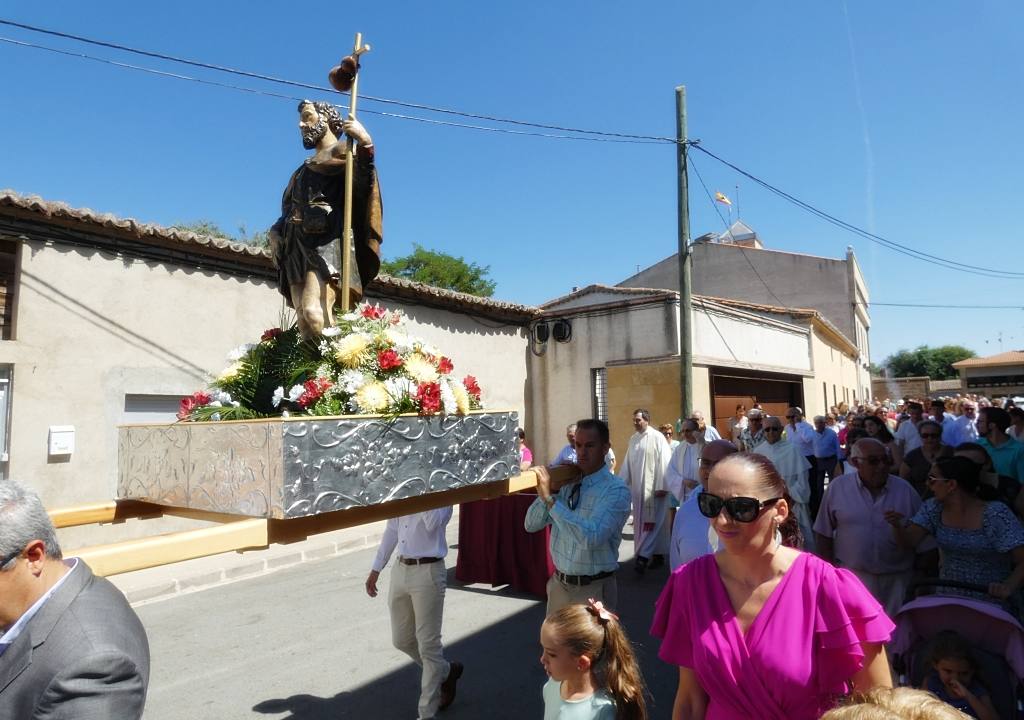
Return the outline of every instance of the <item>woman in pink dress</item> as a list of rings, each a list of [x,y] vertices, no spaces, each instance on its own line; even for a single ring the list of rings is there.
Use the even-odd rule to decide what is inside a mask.
[[[762,456],[742,453],[728,456],[716,464],[698,504],[720,538],[720,551],[685,564],[672,574],[657,603],[651,634],[663,640],[658,656],[680,668],[672,720],[815,720],[844,694],[892,684],[883,644],[889,640],[895,626],[853,573],[834,567],[813,555],[794,549],[801,542],[783,480],[770,461]]]

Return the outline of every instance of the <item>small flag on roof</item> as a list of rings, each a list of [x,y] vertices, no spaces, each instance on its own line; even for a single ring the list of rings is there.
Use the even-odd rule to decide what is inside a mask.
[[[733,205],[731,201],[726,195],[719,191],[716,191],[715,196],[715,200],[720,203],[730,206]]]

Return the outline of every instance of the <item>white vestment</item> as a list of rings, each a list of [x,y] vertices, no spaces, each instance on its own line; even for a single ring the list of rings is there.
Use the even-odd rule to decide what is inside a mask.
[[[634,540],[635,554],[648,558],[656,554],[667,554],[669,546],[669,529],[666,522],[669,506],[669,496],[655,497],[655,492],[669,490],[665,485],[665,474],[670,458],[670,449],[664,435],[649,425],[644,432],[634,433],[630,440],[628,449],[621,468],[620,476],[631,491],[634,521]]]
[[[764,442],[754,447],[753,452],[766,457],[771,461],[785,482],[789,493],[795,504],[790,510],[795,515],[804,538],[804,549],[814,552],[814,537],[808,504],[810,499],[810,485],[808,479],[810,464],[797,446],[787,440],[780,440],[775,443]]]

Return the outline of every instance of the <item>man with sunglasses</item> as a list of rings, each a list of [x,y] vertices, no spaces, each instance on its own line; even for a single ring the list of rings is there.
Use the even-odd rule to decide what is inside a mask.
[[[633,423],[636,431],[630,439],[628,450],[621,467],[621,477],[631,492],[633,506],[635,559],[633,568],[639,573],[644,573],[649,565],[653,568],[664,564],[669,549],[670,529],[668,522],[669,492],[664,483],[664,478],[672,453],[663,435],[650,425],[650,413],[644,409],[637,409],[633,415]]]
[[[698,557],[713,552],[717,545],[717,538],[702,514],[698,502],[698,496],[703,493],[712,469],[722,459],[737,452],[737,448],[730,442],[723,440],[716,440],[700,446],[698,472],[699,480],[682,503],[674,518],[670,546],[670,563],[672,570]]]
[[[64,560],[54,527],[37,494],[16,481],[0,481],[0,719],[52,718],[115,718],[129,720],[142,717],[149,677],[149,646],[144,628],[122,594],[106,579],[96,577],[80,558]]]
[[[894,511],[911,518],[922,503],[920,496],[908,482],[889,473],[889,459],[886,448],[881,442],[871,438],[862,438],[856,442],[851,451],[850,462],[857,470],[838,477],[829,484],[814,525],[817,554],[823,559],[854,572],[892,618],[902,604],[913,573],[915,551],[904,547],[895,540],[886,518],[887,513]],[[918,553],[933,549],[934,544],[920,547]]]
[[[765,441],[753,449],[754,453],[768,457],[781,475],[794,502],[791,511],[796,517],[804,537],[805,549],[814,552],[814,542],[810,513],[808,507],[812,497],[809,476],[811,465],[794,444],[782,436],[782,423],[778,417],[769,417],[764,424]]]
[[[623,527],[630,513],[630,492],[622,480],[611,473],[604,460],[610,445],[608,424],[600,420],[588,419],[577,422],[575,446],[581,478],[572,482],[561,484],[552,479],[546,467],[535,467],[538,497],[528,509],[524,525],[527,532],[537,532],[551,525],[550,551],[556,570],[547,583],[547,614],[570,604],[585,603],[591,597],[614,609],[617,605],[617,584],[615,576]]]

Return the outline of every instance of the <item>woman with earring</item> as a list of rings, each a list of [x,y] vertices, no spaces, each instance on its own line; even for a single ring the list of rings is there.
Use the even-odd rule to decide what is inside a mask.
[[[672,715],[673,720],[748,720],[753,717],[774,720],[811,720],[817,718],[845,694],[893,684],[883,647],[895,628],[878,603],[853,574],[799,550],[800,536],[783,479],[766,457],[741,453],[722,458],[712,470],[706,489],[698,497],[698,506],[720,539],[720,551],[685,564],[672,574],[658,601],[651,633],[662,640],[659,657],[679,667],[679,682]]]

